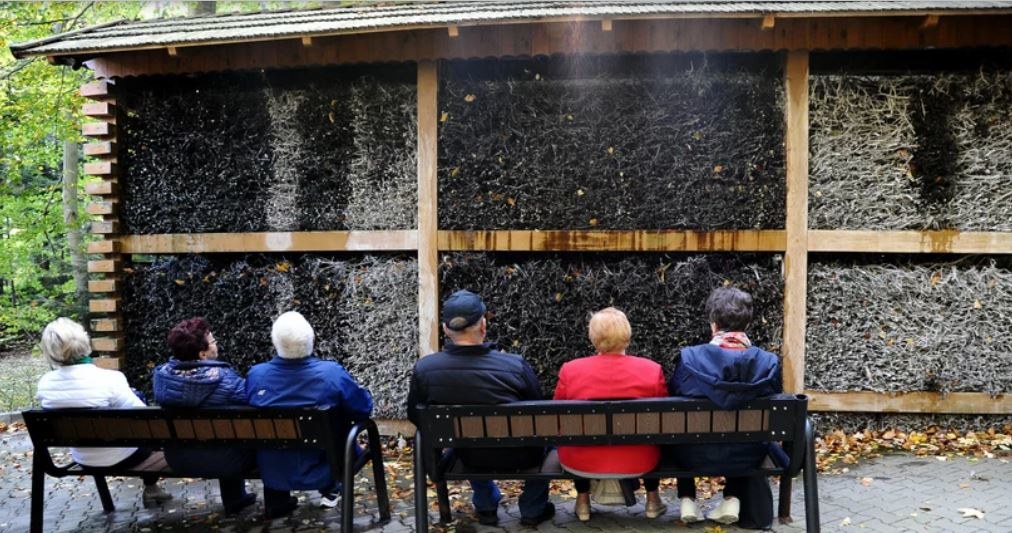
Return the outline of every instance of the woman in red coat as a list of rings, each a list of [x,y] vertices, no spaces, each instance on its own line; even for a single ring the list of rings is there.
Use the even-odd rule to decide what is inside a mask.
[[[589,322],[589,337],[598,354],[565,363],[561,368],[554,400],[591,400],[663,397],[668,394],[662,367],[649,359],[624,354],[631,337],[631,327],[624,313],[616,308],[609,307],[594,314]],[[654,469],[660,458],[659,447],[652,445],[607,445],[603,446],[559,446],[558,451],[561,464],[567,471],[579,476],[575,483],[578,494],[574,512],[582,522],[590,519],[590,478],[636,478]],[[666,509],[659,495],[659,479],[643,479],[647,492],[646,515],[651,518],[663,515]]]

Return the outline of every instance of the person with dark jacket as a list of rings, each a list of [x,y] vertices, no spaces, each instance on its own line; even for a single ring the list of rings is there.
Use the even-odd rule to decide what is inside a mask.
[[[181,321],[168,334],[168,344],[173,355],[168,362],[156,368],[153,375],[153,386],[156,403],[166,407],[218,407],[246,405],[245,382],[227,363],[217,360],[218,352],[217,343],[205,319],[199,317]],[[244,473],[254,467],[254,454],[244,450],[166,449],[165,459],[173,471],[196,477],[218,478],[222,500],[226,513],[232,514],[254,503],[256,496],[245,491]]]
[[[344,426],[339,428],[338,443],[342,441],[353,423],[370,417],[374,403],[369,391],[359,385],[338,362],[321,360],[314,355],[314,330],[299,312],[289,311],[279,316],[272,326],[272,341],[277,354],[274,358],[251,368],[247,376],[246,391],[249,404],[255,407],[331,407],[339,410],[343,416]],[[342,486],[339,480],[333,479],[326,453],[321,450],[259,450],[257,454],[257,461],[264,484],[265,511],[268,518],[280,517],[291,513],[298,506],[298,500],[290,495],[291,490],[317,490],[321,493],[320,506],[334,508],[339,503]]]
[[[782,389],[780,360],[778,356],[752,345],[744,331],[752,318],[753,300],[748,293],[732,287],[721,287],[712,292],[706,303],[713,339],[707,344],[688,347],[682,350],[668,385],[670,395],[706,397],[722,409],[736,409],[753,399],[780,393]],[[737,522],[740,527],[752,529],[769,529],[772,525],[772,492],[765,476],[734,476],[738,472],[744,473],[757,468],[769,452],[769,443],[745,443],[737,444],[675,445],[666,451],[679,465],[708,474],[726,476],[723,502],[707,515],[708,519],[727,524]],[[684,523],[701,520],[699,510],[695,503],[695,487],[693,478],[678,478],[677,483],[678,495],[681,500],[681,513]]]
[[[485,340],[487,324],[484,303],[476,294],[463,290],[454,293],[442,303],[442,328],[448,340],[443,350],[421,358],[415,365],[411,379],[407,403],[408,418],[418,425],[418,404],[469,404],[490,405],[521,401],[542,399],[538,380],[533,370],[521,356],[496,350]],[[543,447],[511,450],[475,448],[451,451],[464,465],[476,468],[516,469],[540,466],[544,457]],[[555,506],[548,501],[549,489],[548,480],[527,480],[519,500],[521,523],[533,526],[554,516]],[[472,502],[481,524],[490,525],[498,524],[497,508],[502,495],[494,481],[471,480]]]

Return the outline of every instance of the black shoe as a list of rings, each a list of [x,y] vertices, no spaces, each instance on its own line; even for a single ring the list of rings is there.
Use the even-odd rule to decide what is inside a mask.
[[[476,511],[478,518],[478,522],[483,525],[495,526],[499,523],[498,512],[497,508],[489,511]]]
[[[543,522],[552,518],[555,514],[555,507],[553,503],[548,502],[544,510],[540,515],[533,517],[522,517],[520,523],[525,526],[534,527]]]
[[[290,496],[285,504],[272,508],[265,508],[265,519],[270,520],[286,516],[292,513],[298,506],[298,498]]]
[[[225,513],[228,515],[235,514],[256,502],[256,494],[245,493],[235,505],[225,506]]]

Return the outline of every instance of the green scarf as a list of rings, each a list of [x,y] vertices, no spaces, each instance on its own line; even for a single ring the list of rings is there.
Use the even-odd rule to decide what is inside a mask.
[[[90,364],[94,362],[90,356],[84,356],[73,360],[68,363],[68,366],[73,365],[86,364]]]

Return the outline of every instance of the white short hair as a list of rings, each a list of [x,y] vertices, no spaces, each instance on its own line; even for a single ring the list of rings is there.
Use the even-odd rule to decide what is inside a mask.
[[[40,345],[43,354],[49,361],[52,366],[61,366],[72,364],[77,360],[91,354],[92,350],[89,335],[81,325],[74,321],[64,317],[60,317],[48,324],[42,333]]]
[[[279,356],[286,359],[298,359],[307,357],[313,353],[315,333],[313,329],[306,319],[299,312],[289,311],[279,316],[274,322],[271,335],[273,344]]]

